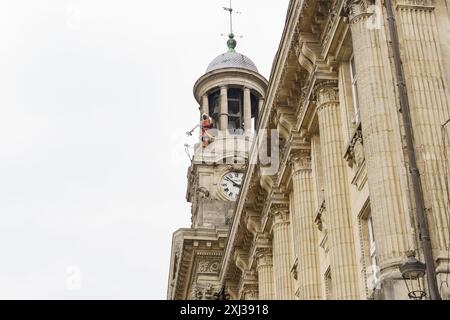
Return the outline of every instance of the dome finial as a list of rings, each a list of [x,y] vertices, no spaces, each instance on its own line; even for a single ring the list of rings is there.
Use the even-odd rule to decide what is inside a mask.
[[[235,52],[235,47],[236,49],[237,42],[234,38],[234,34],[232,33],[230,33],[229,36],[229,38],[227,42],[228,50],[228,52]]]
[[[225,7],[223,8],[224,10],[229,12],[230,18],[230,29],[229,38],[227,42],[228,50],[228,52],[235,52],[235,50],[237,43],[235,39],[233,38],[235,37],[233,31],[233,14],[234,10],[232,7],[232,1],[230,0],[230,5],[229,7]]]

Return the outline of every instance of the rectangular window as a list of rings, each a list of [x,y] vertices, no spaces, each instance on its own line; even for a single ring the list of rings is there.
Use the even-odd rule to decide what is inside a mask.
[[[369,287],[373,287],[371,288],[375,290],[380,280],[378,264],[377,263],[376,246],[374,234],[373,220],[371,215],[367,220],[367,226],[369,238],[369,250],[371,265],[371,272],[372,276],[371,283],[368,283]]]
[[[214,129],[218,129],[218,125],[220,120],[220,91],[215,91],[209,95],[209,108],[210,116],[213,120],[213,127]]]
[[[232,88],[228,90],[228,127],[229,133],[234,134],[241,134],[243,127],[243,92],[239,89]]]
[[[352,85],[352,90],[354,109],[355,114],[352,122],[357,125],[360,121],[360,113],[359,102],[358,85],[358,81],[354,57],[353,55],[350,59],[349,63],[350,67],[350,74]]]
[[[362,251],[364,259],[363,267],[365,271],[366,281],[366,290],[368,299],[372,299],[376,289],[379,287],[380,279],[380,270],[378,266],[377,259],[377,255],[373,221],[370,210],[369,205],[365,209],[360,221],[362,242],[363,247]]]

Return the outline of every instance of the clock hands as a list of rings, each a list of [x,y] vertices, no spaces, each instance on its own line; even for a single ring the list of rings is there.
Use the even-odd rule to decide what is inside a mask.
[[[236,187],[240,188],[241,186],[242,185],[238,184],[234,181],[228,177],[225,177],[225,179],[231,182],[232,182],[232,184]]]

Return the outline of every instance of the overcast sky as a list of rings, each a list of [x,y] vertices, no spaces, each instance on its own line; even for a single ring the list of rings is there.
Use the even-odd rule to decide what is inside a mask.
[[[190,227],[190,205],[185,201],[186,175],[189,162],[183,150],[186,139],[183,133],[193,127],[199,116],[197,106],[192,94],[192,87],[212,59],[226,50],[226,39],[220,35],[228,32],[228,17],[221,8],[228,4],[228,0],[86,0],[82,1],[46,0],[1,0],[0,5],[0,298],[75,299],[165,299],[172,233],[179,227]],[[246,54],[256,63],[261,73],[268,78],[284,25],[288,0],[233,0],[235,9],[244,12],[235,19],[235,33],[245,37],[238,40],[237,51]]]

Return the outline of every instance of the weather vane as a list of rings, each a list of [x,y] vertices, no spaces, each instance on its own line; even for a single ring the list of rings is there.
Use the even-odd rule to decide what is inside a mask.
[[[232,0],[230,0],[230,4],[229,7],[223,7],[223,10],[228,11],[230,16],[230,32],[228,36],[229,38],[227,42],[227,46],[228,46],[230,52],[235,52],[235,48],[237,44],[236,40],[235,39],[234,40],[235,36],[233,32],[233,13],[239,14],[242,12],[235,12],[232,6]],[[240,36],[238,37],[242,38],[242,36]]]
[[[233,11],[234,11],[232,7],[232,0],[230,0],[230,3],[229,7],[223,7],[223,10],[228,11],[230,16],[230,34],[233,34]]]

